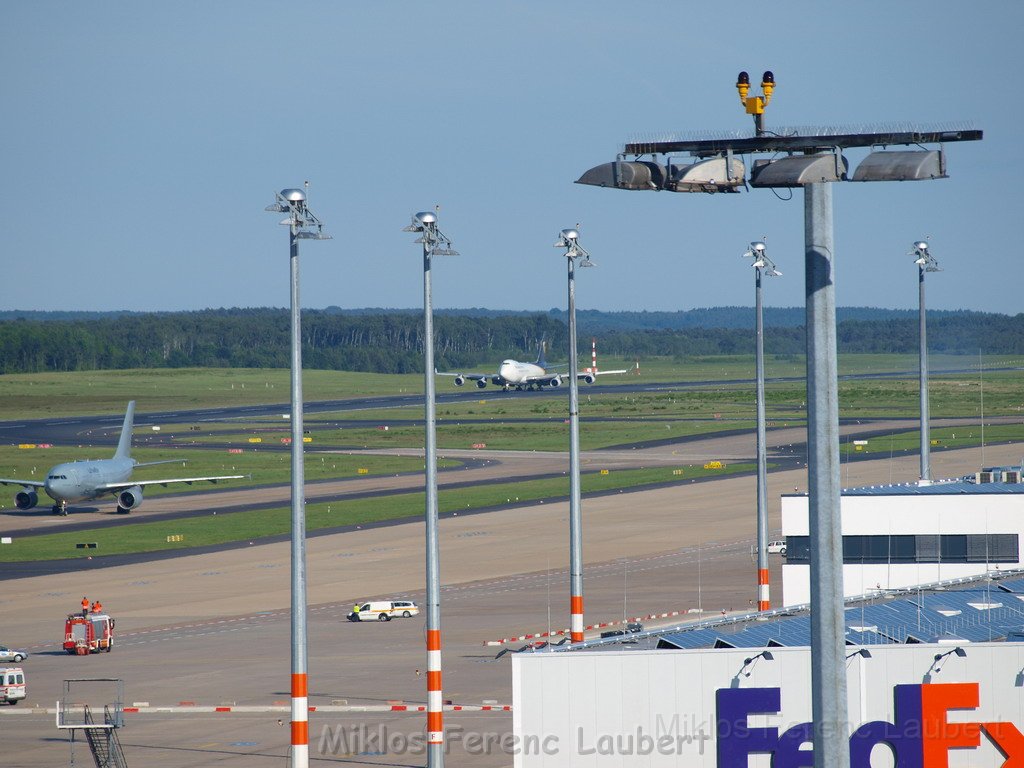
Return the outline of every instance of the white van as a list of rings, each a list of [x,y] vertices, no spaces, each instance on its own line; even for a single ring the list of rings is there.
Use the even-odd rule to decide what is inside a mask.
[[[23,669],[19,667],[14,667],[6,668],[0,667],[0,700],[14,706],[19,701],[26,698],[26,681]]]
[[[373,601],[355,605],[353,611],[346,615],[349,621],[388,621],[392,618],[397,617],[408,618],[419,614],[419,608],[415,602],[407,601]]]

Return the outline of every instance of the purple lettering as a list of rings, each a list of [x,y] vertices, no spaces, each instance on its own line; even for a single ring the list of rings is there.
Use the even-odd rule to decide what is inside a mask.
[[[735,689],[720,689],[716,691],[716,724],[717,768],[748,768],[748,755],[760,753],[772,753],[778,741],[778,729],[773,727],[761,728],[751,728],[747,722],[750,714],[778,714],[781,703],[781,692],[779,688],[739,688]]]
[[[772,768],[814,768],[814,756],[813,749],[807,750],[801,750],[800,745],[813,743],[813,728],[811,723],[801,723],[786,730],[779,738],[777,748],[772,760]]]

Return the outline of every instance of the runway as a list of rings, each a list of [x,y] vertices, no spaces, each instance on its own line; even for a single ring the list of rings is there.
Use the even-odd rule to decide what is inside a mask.
[[[6,581],[0,603],[7,644],[28,648],[29,701],[0,712],[11,764],[32,768],[65,763],[69,752],[49,717],[27,714],[33,704],[52,707],[65,677],[124,677],[128,702],[270,705],[288,699],[288,543],[280,542],[159,562]],[[584,501],[584,585],[587,623],[661,611],[703,608],[706,615],[748,608],[755,595],[753,477],[738,477]],[[560,502],[447,519],[441,524],[442,623],[445,697],[459,703],[511,702],[508,659],[497,660],[483,641],[567,622],[567,504]],[[422,702],[425,697],[423,618],[354,625],[342,619],[353,601],[381,597],[422,599],[423,563],[422,522],[318,537],[308,541],[310,623],[309,640],[310,704]],[[277,724],[279,714],[131,715],[122,737],[130,764],[156,764],[173,768],[219,764],[227,767],[280,764],[287,753],[288,728]],[[313,713],[311,720],[312,764],[423,765],[421,756],[394,753],[336,754],[318,752],[324,728],[382,726],[394,733],[415,733],[424,718],[404,713],[350,715]],[[81,658],[57,652],[64,614],[75,609],[82,595],[100,598],[118,620],[119,642],[113,653]],[[917,456],[844,464],[844,485],[913,480]],[[933,453],[935,474],[965,474],[981,465],[980,449]],[[788,470],[769,477],[770,529],[778,531],[778,494],[806,486],[805,470]],[[511,719],[499,713],[450,713],[447,725],[507,733]],[[456,747],[449,756],[450,765],[506,766],[512,757],[498,750],[481,756]],[[986,463],[1018,462],[1019,446],[985,448]],[[779,598],[778,558],[772,557],[773,594]]]

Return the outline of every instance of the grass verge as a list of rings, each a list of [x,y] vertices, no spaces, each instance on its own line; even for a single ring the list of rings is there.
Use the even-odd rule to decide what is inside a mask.
[[[21,537],[0,548],[0,562],[21,562],[83,557],[83,550],[75,548],[77,543],[97,543],[96,549],[86,551],[94,556],[154,552],[246,541],[254,542],[262,538],[285,534],[290,530],[290,508],[276,508],[145,523],[126,522],[81,531]],[[424,493],[413,493],[386,497],[311,504],[306,506],[307,530],[362,524],[413,517],[423,515]],[[568,496],[568,476],[523,482],[472,487],[439,492],[438,504],[441,514]],[[582,493],[630,489],[675,482],[686,482],[709,476],[724,476],[752,471],[754,464],[724,465],[720,470],[694,466],[587,473],[580,478]]]

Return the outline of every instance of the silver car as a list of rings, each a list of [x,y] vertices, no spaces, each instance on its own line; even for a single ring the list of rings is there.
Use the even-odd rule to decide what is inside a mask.
[[[27,651],[11,649],[4,646],[0,646],[0,662],[20,662],[28,657]]]

